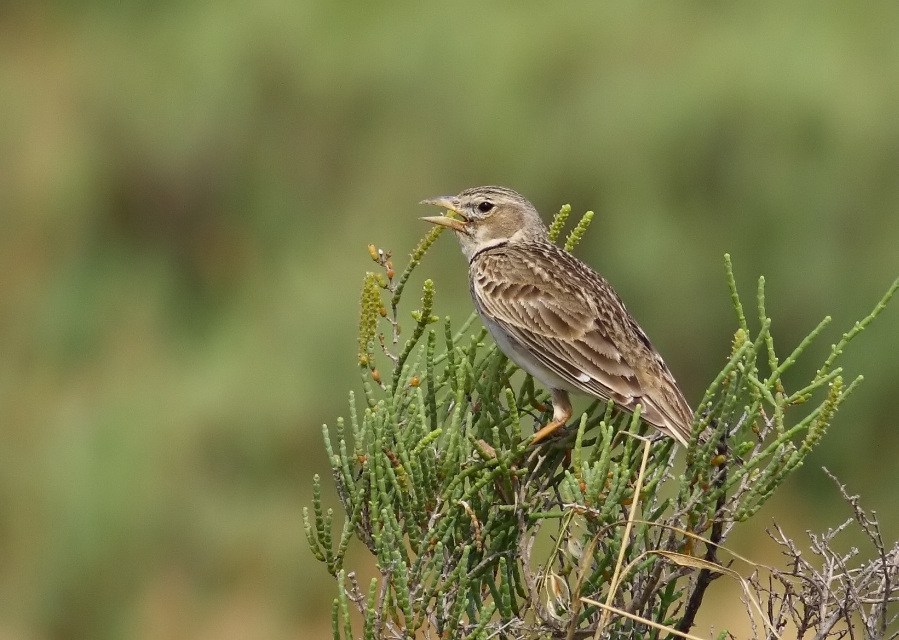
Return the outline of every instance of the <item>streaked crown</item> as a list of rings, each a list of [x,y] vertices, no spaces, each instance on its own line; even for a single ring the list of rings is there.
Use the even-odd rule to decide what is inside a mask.
[[[422,202],[443,207],[457,214],[460,220],[439,217],[425,218],[430,222],[452,228],[455,232],[463,252],[469,261],[478,251],[494,246],[547,239],[547,230],[534,206],[525,198],[513,190],[497,186],[482,186],[468,189],[455,196],[434,198]]]

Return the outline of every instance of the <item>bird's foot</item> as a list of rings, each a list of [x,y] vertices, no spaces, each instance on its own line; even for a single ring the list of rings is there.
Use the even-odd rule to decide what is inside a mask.
[[[534,437],[529,444],[534,445],[544,440],[557,431],[560,427],[564,427],[566,421],[553,420],[544,426],[534,434]]]
[[[536,432],[530,444],[533,445],[539,443],[565,424],[572,417],[572,408],[567,394],[564,390],[553,389],[551,391],[553,403],[553,420]]]

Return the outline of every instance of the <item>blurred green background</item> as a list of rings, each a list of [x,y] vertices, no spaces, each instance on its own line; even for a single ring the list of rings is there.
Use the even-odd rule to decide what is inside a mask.
[[[346,391],[358,387],[355,334],[358,293],[371,242],[394,251],[399,265],[424,231],[422,199],[492,182],[521,190],[548,218],[564,202],[599,215],[577,253],[610,278],[662,352],[693,403],[724,362],[735,325],[722,268],[722,253],[732,252],[742,291],[751,302],[757,275],[766,275],[775,337],[785,354],[827,313],[835,324],[791,379],[802,383],[842,331],[866,314],[899,271],[899,4],[829,3],[444,3],[305,2],[301,0],[142,2],[86,2],[5,2],[0,11],[0,638],[327,638],[333,585],[305,547],[301,516],[315,471],[328,476],[319,426],[346,412]],[[899,309],[896,304],[852,345],[844,366],[867,377],[812,460],[733,542],[741,552],[766,559],[764,528],[775,518],[798,538],[850,516],[818,468],[825,464],[879,512],[890,540],[899,535],[895,466],[899,404]],[[438,313],[463,318],[470,311],[463,258],[449,236],[439,240],[419,272],[436,279]],[[707,623],[735,626],[738,604]]]

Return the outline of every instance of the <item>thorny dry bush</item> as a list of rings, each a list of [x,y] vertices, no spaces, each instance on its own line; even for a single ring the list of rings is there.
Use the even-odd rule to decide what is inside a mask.
[[[899,600],[899,541],[889,549],[884,542],[875,514],[866,512],[859,504],[859,496],[849,494],[831,473],[825,469],[852,510],[852,516],[839,526],[822,534],[809,533],[811,555],[804,555],[797,544],[778,526],[768,533],[781,548],[787,569],[758,569],[747,579],[755,596],[763,604],[770,623],[779,634],[789,629],[790,636],[799,639],[849,638],[892,639],[899,637],[899,614],[895,605]],[[839,535],[854,524],[858,526],[873,549],[873,559],[859,561],[861,551],[854,546],[846,552],[838,552],[832,547]],[[756,637],[771,638],[777,637],[756,628]]]
[[[401,275],[395,274],[389,253],[369,247],[380,270],[367,275],[363,285],[359,360],[363,374],[363,412],[350,393],[349,425],[339,418],[335,430],[323,427],[324,440],[345,519],[336,541],[333,537],[334,512],[322,506],[320,479],[315,477],[313,508],[304,512],[309,546],[339,583],[332,613],[335,640],[355,638],[651,638],[688,637],[712,580],[722,576],[739,581],[758,638],[779,638],[790,622],[809,637],[879,637],[889,623],[887,611],[896,599],[896,550],[886,551],[875,522],[855,505],[856,521],[874,542],[878,558],[853,569],[847,566],[854,556],[836,554],[827,547],[835,533],[811,538],[821,566],[807,560],[781,531],[774,532],[790,560],[789,569],[766,572],[750,563],[738,571],[744,561],[723,546],[734,527],[750,519],[821,440],[836,411],[862,378],[845,383],[835,362],[849,342],[880,313],[899,284],[898,279],[871,313],[840,338],[812,380],[789,391],[783,376],[828,324],[828,317],[784,359],[777,355],[764,302],[764,279],[760,279],[756,298],[758,328],[751,331],[727,260],[728,280],[738,325],[727,362],[699,403],[690,447],[678,457],[672,439],[649,440],[639,416],[616,413],[612,406],[595,401],[562,436],[532,447],[526,427],[542,424],[552,416],[546,396],[487,340],[485,330],[471,331],[474,315],[456,331],[433,315],[434,286],[427,280],[408,340],[401,341],[399,305],[409,277],[441,230],[427,234]],[[380,575],[364,585],[343,566],[351,540],[359,539],[375,557]],[[587,214],[570,234],[564,248],[571,251],[590,223]],[[557,238],[569,212],[564,207],[550,229]],[[361,614],[361,629],[354,633],[350,606]]]

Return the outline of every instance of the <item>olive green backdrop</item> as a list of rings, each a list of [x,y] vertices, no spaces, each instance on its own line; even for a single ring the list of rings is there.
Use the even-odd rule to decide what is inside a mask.
[[[355,323],[369,241],[393,250],[399,264],[426,228],[418,201],[487,182],[523,191],[548,218],[563,203],[599,214],[577,253],[611,279],[668,361],[692,402],[724,363],[734,326],[721,255],[731,251],[743,291],[751,300],[758,274],[766,275],[775,337],[786,352],[826,314],[835,316],[833,330],[809,352],[819,361],[840,332],[866,313],[899,272],[899,5],[831,3],[433,3],[305,2],[301,0],[146,2],[6,2],[0,10],[0,638],[326,638],[333,585],[306,549],[301,518],[314,472],[326,472],[319,426],[345,412],[346,390],[357,387]],[[733,543],[744,553],[765,559],[764,528],[774,517],[794,534],[839,523],[850,514],[817,467],[826,465],[880,513],[891,540],[899,535],[895,462],[899,441],[899,304],[854,343],[845,366],[868,377],[812,460]],[[469,311],[464,261],[450,236],[439,240],[419,271],[436,280],[438,313],[463,318]],[[735,625],[743,605],[734,604],[704,624]],[[798,385],[818,364],[811,359],[794,376]]]

